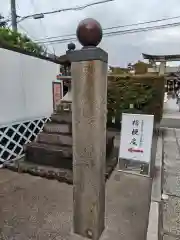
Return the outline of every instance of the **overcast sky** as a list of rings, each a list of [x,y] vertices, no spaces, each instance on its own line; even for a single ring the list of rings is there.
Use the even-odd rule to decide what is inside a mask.
[[[31,19],[23,21],[19,26],[19,30],[23,31],[26,30],[30,37],[36,39],[67,34],[75,33],[79,21],[85,18],[90,17],[94,18],[100,22],[103,28],[126,24],[128,24],[157,19],[176,16],[180,15],[180,0],[153,0],[149,1],[145,0],[114,0],[116,1],[101,5],[97,5],[86,9],[82,11],[60,13],[47,16],[40,21]],[[126,66],[130,62],[134,62],[142,59],[141,53],[156,54],[173,54],[180,53],[180,26],[172,28],[150,32],[137,33],[125,35],[109,37],[104,38],[100,46],[109,52],[109,64],[115,66]],[[71,7],[79,5],[83,5],[87,3],[95,2],[98,0],[17,0],[17,14],[21,16],[63,8]],[[6,17],[10,15],[10,0],[0,0],[0,4],[1,8],[0,12]],[[59,44],[53,45],[57,56],[64,54],[67,48],[67,43]],[[48,45],[50,51],[52,51],[52,46]],[[173,22],[179,22],[180,18],[173,21]],[[172,21],[164,22],[164,24],[167,23]],[[81,47],[77,44],[77,48]]]

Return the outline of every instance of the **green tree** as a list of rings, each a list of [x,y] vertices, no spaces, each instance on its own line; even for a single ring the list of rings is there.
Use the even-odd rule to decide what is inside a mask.
[[[28,52],[33,53],[34,53],[37,55],[45,55],[46,53],[45,49],[41,46],[40,46],[32,41],[30,38],[25,35],[21,34],[22,33],[15,32],[8,28],[2,27],[0,27],[0,44],[6,45],[10,47],[14,47],[18,48],[23,49]]]
[[[107,96],[108,104],[107,102],[108,114],[108,122],[112,122],[112,117],[115,117],[116,121],[115,125],[119,126],[121,119],[121,114],[124,112],[129,113],[127,112],[134,113],[148,113],[150,106],[154,100],[157,96],[157,92],[156,88],[155,88],[147,83],[146,84],[146,80],[145,76],[143,77],[139,77],[139,78],[131,76],[113,76],[113,75],[108,77],[108,89]],[[130,104],[133,104],[134,108],[130,110]]]
[[[3,16],[0,14],[0,27],[6,27],[7,25],[7,21],[5,21]]]
[[[125,74],[129,73],[129,69],[128,68],[114,67],[110,66],[109,68],[111,72],[111,74],[119,75],[124,74]]]
[[[146,74],[148,72],[148,68],[152,66],[151,65],[141,61],[138,61],[138,62],[132,65],[135,71],[135,74]]]

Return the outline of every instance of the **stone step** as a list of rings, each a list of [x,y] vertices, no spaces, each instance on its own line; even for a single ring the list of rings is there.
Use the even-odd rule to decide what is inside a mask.
[[[66,135],[68,134],[55,134],[42,132],[38,135],[37,140],[38,141],[36,142],[41,143],[56,145],[62,145],[60,146],[65,145],[72,146],[72,135],[70,134]]]
[[[25,159],[26,161],[42,165],[45,165],[55,167],[68,169],[72,169],[72,147],[65,147],[53,145],[44,144],[35,142],[33,142],[26,145],[25,154],[26,152]]]
[[[72,144],[72,136],[70,135],[63,135],[53,134],[43,133],[43,132],[39,134],[36,142],[29,143],[25,145],[24,150],[26,154],[26,161],[42,165],[50,165],[48,166],[63,168],[68,169],[72,169],[72,145],[63,145],[60,138],[64,138],[64,141],[71,141]],[[106,150],[106,161],[108,161],[108,155],[109,157],[114,148],[114,138],[113,134],[109,133],[107,133]],[[71,137],[71,140],[65,140],[66,137],[70,139]],[[62,145],[57,145],[60,144]]]
[[[63,112],[61,113],[63,114],[52,114],[51,117],[52,122],[57,123],[72,123],[72,113],[67,111],[67,112],[65,111]]]
[[[59,123],[48,122],[50,123],[46,123],[44,127],[43,132],[50,133],[64,133],[69,134],[67,133],[71,134],[72,132],[72,125],[67,123],[61,123],[57,124]]]

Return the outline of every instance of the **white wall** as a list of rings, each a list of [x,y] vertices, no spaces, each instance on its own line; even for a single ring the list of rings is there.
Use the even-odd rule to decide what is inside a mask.
[[[53,109],[52,82],[56,80],[56,76],[59,72],[59,65],[48,61],[29,56],[0,48],[0,125],[10,123],[17,121],[32,119],[36,117],[48,116],[52,113]]]
[[[167,73],[171,73],[179,71],[179,67],[176,67],[166,66],[165,72]],[[150,73],[159,72],[159,66],[155,67],[157,68],[148,68],[148,72]]]
[[[179,71],[179,67],[176,67],[166,66],[166,73],[171,73]]]

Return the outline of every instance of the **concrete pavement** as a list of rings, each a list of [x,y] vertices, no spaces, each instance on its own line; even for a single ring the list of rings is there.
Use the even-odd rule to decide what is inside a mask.
[[[1,169],[0,172],[0,240],[13,239],[13,240],[44,239],[67,239],[67,236],[71,229],[72,207],[72,187],[66,184],[63,184],[56,181],[51,181],[37,177],[35,177],[25,174],[20,174],[12,172],[8,170]]]
[[[8,170],[0,169],[0,239],[4,240],[7,239],[19,240],[30,239],[40,239],[47,240],[52,239],[56,240],[60,239],[69,240],[72,226],[72,210],[73,202],[72,186],[53,180],[49,180],[24,174],[15,173]],[[150,207],[151,179],[146,177],[119,172],[116,169],[107,183],[106,200],[106,229],[103,234],[101,240],[105,240],[109,239],[116,240],[145,240],[148,227],[148,240],[157,240],[158,232],[157,228],[159,221],[158,217],[159,209],[158,201],[161,201],[161,182],[160,184],[161,174],[153,181],[151,209]],[[166,133],[163,143],[164,147],[164,152],[163,156],[167,156],[164,162],[165,169],[164,174],[163,190],[168,199],[163,200],[163,240],[176,240],[176,236],[180,239],[179,231],[180,227],[179,215],[180,211],[179,188],[179,168],[178,161],[180,158],[179,152],[180,132],[170,128]],[[177,111],[176,106],[174,101],[170,101],[165,108],[164,121],[164,127],[173,126],[172,119],[176,122],[176,126],[180,128],[180,115]],[[158,158],[162,160],[162,156],[157,152]],[[150,211],[149,226],[148,221],[149,207]],[[115,144],[119,145],[119,138]]]
[[[165,102],[164,103],[164,113],[168,113],[166,112],[173,113],[178,112],[178,107],[176,103],[176,99],[170,98]]]
[[[180,129],[164,129],[164,136],[163,143],[164,147],[163,162],[164,167],[163,170],[163,178],[162,189],[163,193],[162,208],[162,232],[165,240],[173,240],[180,239],[180,144]]]
[[[159,200],[156,201],[160,203],[159,220],[159,234],[160,232],[159,239],[162,240],[175,240],[180,239],[180,193],[180,144],[180,112],[178,111],[178,107],[176,103],[176,99],[170,99],[164,103],[164,112],[162,121],[160,125],[163,130],[163,134],[162,143],[163,153],[161,158],[163,168],[162,169],[162,177],[161,188],[157,185],[159,189],[162,194]],[[155,209],[152,218],[155,217]]]
[[[176,99],[171,99],[173,98],[169,99],[168,100],[168,101],[164,103],[164,111],[163,118],[161,122],[161,127],[166,128],[166,127],[171,128],[180,128],[180,112],[178,111],[178,107],[176,103]]]
[[[71,185],[64,184],[54,180],[49,180],[38,177],[34,177],[27,174],[19,174],[1,168],[0,173],[0,239],[3,240],[9,239],[18,240],[38,239],[47,240],[51,239],[56,240],[69,240],[72,226],[72,208],[73,204],[72,187]],[[106,199],[106,228],[101,239],[104,240],[110,239],[114,240],[118,239],[125,240],[145,240],[148,224],[148,219],[150,199],[151,179],[146,177],[123,173],[115,171],[114,172],[107,184]]]

